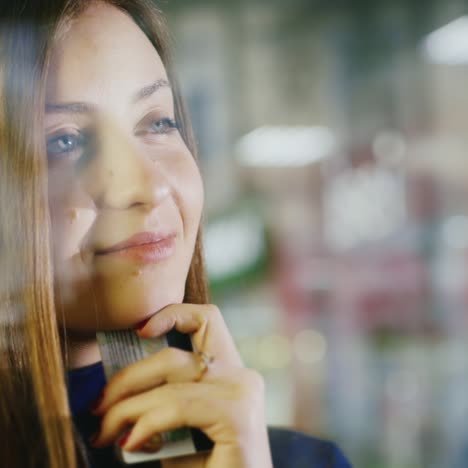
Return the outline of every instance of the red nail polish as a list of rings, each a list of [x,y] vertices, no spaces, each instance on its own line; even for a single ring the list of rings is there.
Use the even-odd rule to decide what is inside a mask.
[[[93,402],[90,408],[92,412],[93,411],[96,411],[102,402],[104,397],[104,391],[101,391],[101,392],[98,396]]]
[[[130,431],[124,435],[120,440],[119,438],[118,445],[121,447],[123,447],[127,441],[130,435],[131,431]]]
[[[95,432],[97,433],[93,433],[88,439],[89,442],[93,447],[97,447],[96,443],[95,443],[99,436],[99,432]]]
[[[138,323],[134,328],[136,330],[141,330],[146,324],[150,319],[151,317],[148,318]]]

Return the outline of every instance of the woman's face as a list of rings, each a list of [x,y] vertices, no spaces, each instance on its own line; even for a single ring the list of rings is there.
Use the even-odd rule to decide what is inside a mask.
[[[45,130],[49,167],[49,199],[51,214],[58,321],[74,332],[92,333],[100,329],[114,329],[131,327],[167,305],[182,302],[187,274],[193,253],[203,202],[203,188],[198,169],[176,126],[172,93],[165,69],[157,52],[143,33],[128,16],[112,6],[97,3],[91,7],[71,25],[54,50],[47,85]]]

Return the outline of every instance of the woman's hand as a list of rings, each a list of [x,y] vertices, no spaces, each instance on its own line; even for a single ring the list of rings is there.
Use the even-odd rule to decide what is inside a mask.
[[[94,412],[103,416],[100,433],[93,443],[96,447],[113,443],[124,429],[132,425],[131,433],[123,446],[123,450],[137,450],[156,434],[186,426],[199,428],[215,443],[211,453],[171,459],[162,461],[164,468],[198,467],[213,468],[242,468],[246,467],[271,468],[272,464],[264,413],[264,388],[262,379],[258,373],[244,367],[218,308],[213,305],[175,304],[166,307],[150,319],[137,333],[143,337],[161,336],[174,328],[183,333],[190,333],[196,350],[215,358],[204,374],[197,354],[174,348],[165,349],[127,367],[115,375],[105,387],[103,398]]]

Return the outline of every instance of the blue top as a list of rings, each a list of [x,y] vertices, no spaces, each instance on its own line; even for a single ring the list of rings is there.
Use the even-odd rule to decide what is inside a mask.
[[[100,418],[91,414],[89,410],[90,405],[98,396],[106,382],[102,363],[100,362],[85,367],[68,371],[67,376],[67,382],[70,406],[76,428],[85,442],[91,468],[114,468],[131,465],[122,464],[113,453],[113,447],[94,449],[88,443],[89,436],[99,429]],[[341,452],[333,443],[313,438],[304,434],[285,429],[275,428],[269,428],[269,438],[274,468],[351,468],[350,464]],[[135,466],[142,466],[145,464],[136,464]]]

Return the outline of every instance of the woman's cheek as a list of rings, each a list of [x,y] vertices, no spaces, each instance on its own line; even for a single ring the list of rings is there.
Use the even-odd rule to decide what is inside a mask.
[[[187,216],[189,219],[190,224],[194,224],[198,226],[200,221],[203,204],[203,188],[201,184],[194,180],[192,180],[190,184],[186,184],[183,188],[184,192],[184,197],[186,208]]]
[[[174,192],[175,203],[179,206],[179,210],[183,219],[184,225],[190,229],[195,225],[195,231],[197,231],[200,220],[204,202],[204,188],[200,172],[196,162],[186,146],[180,138],[178,143],[167,149],[164,167],[166,177],[170,177],[170,184],[173,188]]]
[[[182,169],[183,172],[178,180],[186,182],[181,185],[181,190],[183,194],[183,198],[189,210],[189,213],[193,215],[197,223],[198,223],[204,203],[204,188],[199,169],[192,157],[190,156],[191,159],[186,162]]]
[[[81,254],[81,250],[83,242],[93,225],[96,219],[96,211],[91,208],[68,207],[63,209],[59,219],[56,217],[56,228],[53,229],[55,244],[55,250],[57,257],[65,261],[77,255]]]
[[[78,254],[85,238],[89,232],[96,219],[97,215],[96,208],[94,203],[82,188],[76,172],[67,166],[59,165],[49,169],[49,205],[51,220],[53,246],[55,255],[58,259],[65,260],[70,258]]]

